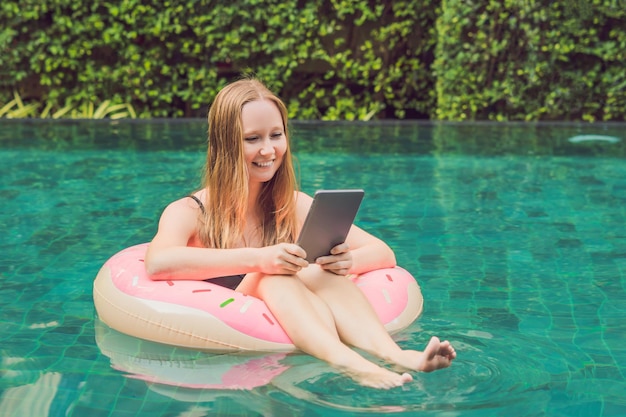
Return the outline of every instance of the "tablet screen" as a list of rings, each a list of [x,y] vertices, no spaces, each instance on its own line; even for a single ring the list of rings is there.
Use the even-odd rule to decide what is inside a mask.
[[[360,189],[352,189],[350,190],[320,190],[315,193],[313,201],[304,223],[297,242],[307,253],[307,261],[314,262],[318,257],[328,255],[333,247],[344,242],[353,223],[364,195],[364,191]]]

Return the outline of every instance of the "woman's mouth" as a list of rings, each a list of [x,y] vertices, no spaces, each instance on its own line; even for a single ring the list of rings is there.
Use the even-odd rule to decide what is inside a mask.
[[[272,166],[274,162],[274,160],[269,160],[271,161],[265,161],[253,162],[253,164],[259,167],[263,168]]]

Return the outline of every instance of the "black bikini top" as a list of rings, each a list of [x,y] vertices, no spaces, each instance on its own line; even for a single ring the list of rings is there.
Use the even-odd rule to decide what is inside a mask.
[[[203,214],[205,214],[205,208],[201,200],[194,195],[189,195],[189,197],[196,201]]]

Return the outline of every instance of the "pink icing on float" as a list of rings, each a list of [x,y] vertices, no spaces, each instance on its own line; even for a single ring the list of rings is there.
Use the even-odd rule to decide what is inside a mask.
[[[148,244],[139,244],[125,249],[114,255],[103,265],[94,282],[93,294],[95,307],[101,321],[117,331],[146,340],[195,349],[217,351],[292,351],[296,348],[263,301],[209,282],[180,280],[170,281],[153,281],[148,278],[143,261]],[[406,270],[397,267],[372,271],[361,275],[350,277],[365,295],[390,333],[404,329],[414,321],[422,311],[423,299],[417,282]]]

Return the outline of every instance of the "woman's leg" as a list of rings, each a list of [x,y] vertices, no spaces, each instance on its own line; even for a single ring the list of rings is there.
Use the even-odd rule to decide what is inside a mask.
[[[456,353],[448,341],[441,342],[435,337],[431,338],[424,352],[409,350],[402,350],[395,342],[386,330],[367,299],[354,283],[347,279],[322,270],[315,265],[300,272],[300,277],[308,288],[322,300],[329,308],[333,317],[340,339],[348,344],[364,350],[386,361],[408,369],[427,372],[447,367],[456,356]]]
[[[389,388],[399,386],[412,379],[410,375],[406,374],[401,375],[381,367],[369,361],[344,344],[340,339],[332,312],[324,302],[307,288],[301,280],[294,276],[264,276],[260,274],[248,274],[237,290],[257,297],[264,300],[270,310],[298,348],[307,353],[327,362],[348,374],[360,384],[377,388]]]

